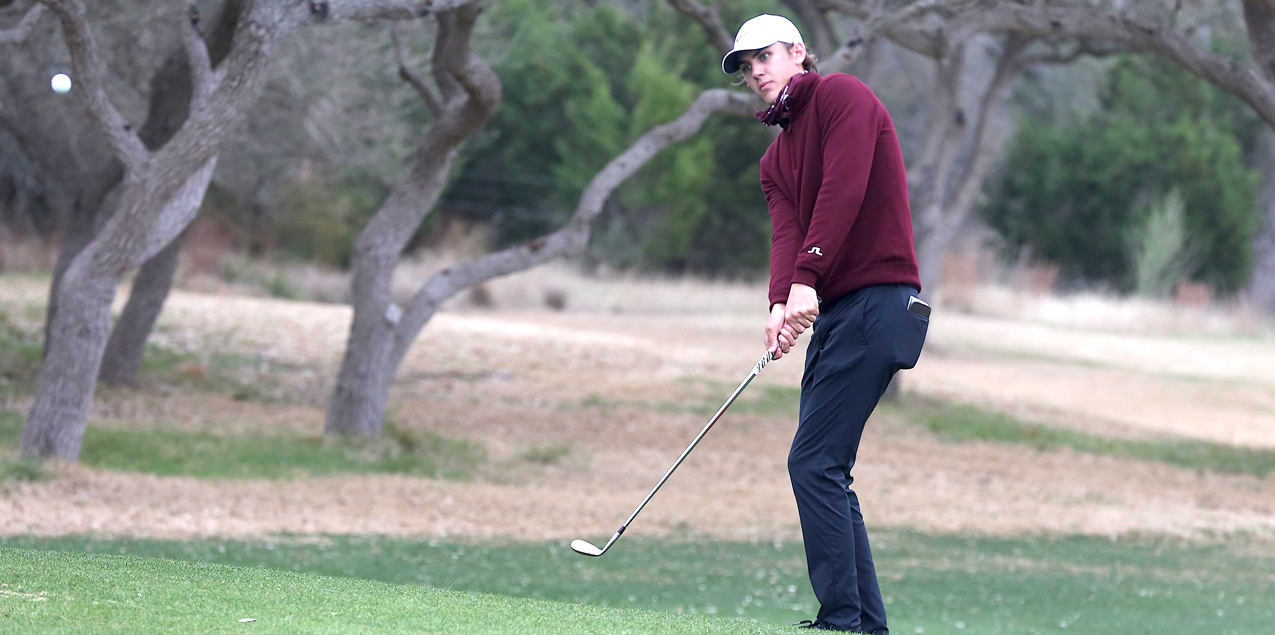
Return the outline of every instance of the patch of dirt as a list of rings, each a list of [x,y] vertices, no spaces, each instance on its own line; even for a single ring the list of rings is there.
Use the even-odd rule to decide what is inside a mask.
[[[710,313],[515,310],[441,313],[429,324],[406,360],[393,392],[390,417],[400,428],[423,429],[486,442],[491,457],[478,482],[449,482],[398,476],[346,476],[273,481],[217,481],[133,475],[68,466],[49,481],[16,485],[0,497],[0,534],[108,534],[164,537],[257,536],[274,532],[355,533],[556,539],[609,536],[706,422],[694,409],[715,408],[760,356],[764,305]],[[994,534],[1158,534],[1202,538],[1240,532],[1275,541],[1275,478],[1199,473],[1152,462],[987,443],[948,443],[882,409],[870,424],[856,469],[856,485],[870,526]],[[1236,376],[1245,354],[1275,358],[1275,343],[1156,339],[1047,328],[1005,320],[938,318],[920,367],[904,376],[906,390],[993,405],[1037,420],[1116,436],[1163,435],[1275,447],[1275,417],[1269,378],[1262,369]],[[800,536],[785,463],[795,421],[731,412],[711,432],[633,525],[632,532],[791,539]],[[313,369],[315,385],[331,382],[350,323],[348,307],[175,292],[160,321],[165,342],[197,351],[231,349]],[[106,391],[95,406],[91,425],[141,428],[167,426],[229,434],[285,428],[318,434],[324,418],[321,405],[270,405],[212,395],[141,391]],[[797,386],[801,372],[801,354],[770,364],[754,385]],[[568,455],[546,466],[524,458],[531,449],[568,446]],[[1237,364],[1190,365],[1180,355],[1232,360]],[[1123,351],[1114,362],[1101,356],[1102,350]],[[0,302],[20,298],[0,286]]]

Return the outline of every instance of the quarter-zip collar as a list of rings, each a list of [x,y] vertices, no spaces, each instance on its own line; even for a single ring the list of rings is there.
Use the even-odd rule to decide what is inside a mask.
[[[792,77],[774,103],[766,110],[757,112],[756,116],[764,124],[768,126],[779,125],[785,129],[800,113],[808,102],[818,82],[814,80],[820,76],[816,73],[808,71],[804,71]]]

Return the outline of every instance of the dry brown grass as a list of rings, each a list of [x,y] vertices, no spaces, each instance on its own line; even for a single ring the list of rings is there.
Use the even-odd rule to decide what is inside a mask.
[[[461,301],[427,325],[394,386],[391,417],[400,428],[423,429],[486,442],[491,458],[479,481],[466,483],[385,475],[226,482],[120,474],[75,467],[48,482],[21,485],[0,499],[0,534],[112,533],[157,536],[246,536],[274,532],[494,536],[534,539],[609,534],[701,427],[704,419],[684,407],[722,400],[761,354],[760,329],[766,311],[762,286],[674,280],[590,280],[550,266],[490,285],[494,308],[469,308]],[[1015,317],[962,315],[938,311],[921,365],[904,376],[905,390],[993,406],[1033,420],[1119,436],[1177,436],[1275,448],[1275,341],[1264,337],[1217,339],[1160,334],[1133,335]],[[1013,445],[945,442],[884,409],[872,421],[856,469],[856,483],[871,524],[943,532],[1094,534],[1150,533],[1197,537],[1238,531],[1275,539],[1275,479],[1199,473],[1152,462],[1032,450]],[[799,532],[784,465],[793,420],[728,413],[638,520],[633,531],[791,538]],[[177,291],[162,316],[159,339],[171,347],[241,350],[310,369],[316,386],[332,380],[351,315],[348,307]],[[282,429],[319,433],[323,417],[321,405],[268,405],[203,394],[159,394],[143,390],[104,392],[94,409],[91,426],[176,426],[225,434]],[[796,386],[801,372],[799,357],[770,365],[755,384]],[[36,282],[0,282],[0,302],[12,306],[37,301],[43,291]],[[537,448],[570,446],[564,458],[546,465],[522,458]],[[543,307],[544,289],[562,289],[570,298],[562,311]]]

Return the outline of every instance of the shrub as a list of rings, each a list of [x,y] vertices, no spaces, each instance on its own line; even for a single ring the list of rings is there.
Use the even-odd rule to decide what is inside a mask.
[[[1109,71],[1101,108],[1074,125],[1057,125],[1024,119],[1009,148],[999,183],[993,184],[981,214],[1015,248],[1030,247],[1035,256],[1060,265],[1065,279],[1105,283],[1127,291],[1138,288],[1136,264],[1129,256],[1128,238],[1146,220],[1148,198],[1176,188],[1183,202],[1182,229],[1191,239],[1196,266],[1190,276],[1224,291],[1234,291],[1246,284],[1252,265],[1252,240],[1258,224],[1255,202],[1259,173],[1243,162],[1243,143],[1252,143],[1259,123],[1243,103],[1169,62],[1151,57],[1129,55],[1118,59]]]

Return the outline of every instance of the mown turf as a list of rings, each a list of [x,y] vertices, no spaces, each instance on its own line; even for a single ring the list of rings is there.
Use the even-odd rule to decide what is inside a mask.
[[[1262,542],[1203,545],[1160,539],[1023,539],[969,538],[886,531],[874,533],[874,550],[894,633],[1065,633],[1194,635],[1200,633],[1268,634],[1275,621],[1275,547]],[[0,546],[149,556],[272,568],[611,607],[639,608],[740,618],[782,624],[814,617],[816,603],[807,581],[802,547],[795,543],[658,540],[635,535],[624,539],[602,558],[582,558],[561,542],[497,544],[338,536],[319,539],[282,537],[268,541],[157,541],[153,540],[25,537],[0,539]]]
[[[213,564],[132,557],[0,549],[0,633],[94,633],[201,633],[306,633],[379,634],[407,633],[504,634],[577,633],[692,633],[738,635],[780,632],[775,626],[660,612],[603,608],[382,583]]]
[[[424,431],[401,431],[389,426],[382,438],[374,440],[304,435],[287,431],[271,434],[218,435],[170,430],[114,430],[90,426],[85,430],[79,459],[84,465],[122,471],[148,473],[167,476],[190,476],[210,478],[279,478],[346,473],[401,473],[436,478],[463,479],[471,477],[486,459],[486,449],[481,443],[452,439]],[[18,413],[0,410],[0,458],[16,449],[24,421]],[[8,475],[22,476],[29,473],[33,466],[11,460],[0,460],[0,481]]]

